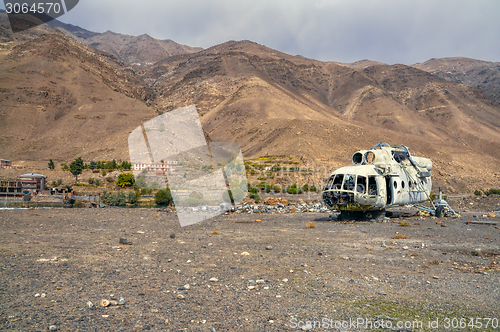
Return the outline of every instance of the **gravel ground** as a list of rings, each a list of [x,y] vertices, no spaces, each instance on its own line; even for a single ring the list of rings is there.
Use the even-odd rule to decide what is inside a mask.
[[[332,319],[327,327],[335,331],[334,322],[360,319],[391,322],[394,330],[406,331],[421,330],[417,327],[396,328],[397,322],[422,321],[424,330],[445,330],[446,318],[500,318],[500,265],[496,264],[500,257],[500,217],[484,218],[481,211],[462,212],[461,218],[436,219],[429,217],[393,219],[389,222],[343,222],[329,221],[326,214],[303,213],[285,214],[242,214],[222,215],[199,224],[181,228],[174,214],[150,209],[39,209],[25,210],[0,210],[2,241],[0,245],[0,329],[16,331],[140,331],[144,330],[173,331],[289,331],[300,326],[299,330],[325,330],[307,325],[306,321]],[[121,297],[125,304],[102,307],[101,300],[119,301]],[[343,331],[365,330],[362,326],[345,325]],[[428,322],[438,319],[438,329],[428,329]],[[132,241],[130,245],[119,244],[120,237]],[[466,224],[470,220],[490,222],[488,224]],[[305,228],[310,221],[316,224],[314,228]]]

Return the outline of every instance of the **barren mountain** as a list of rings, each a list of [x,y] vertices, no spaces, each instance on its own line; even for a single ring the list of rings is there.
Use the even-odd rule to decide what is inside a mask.
[[[3,158],[18,160],[69,160],[80,155],[88,159],[127,159],[127,138],[129,131],[157,114],[192,104],[198,107],[204,129],[212,141],[235,142],[242,148],[245,158],[255,158],[267,155],[293,156],[320,166],[341,166],[350,163],[351,154],[358,149],[366,149],[381,141],[405,145],[420,155],[430,157],[435,164],[434,181],[453,191],[463,191],[500,185],[500,174],[497,166],[500,161],[500,107],[479,88],[453,82],[413,67],[402,65],[373,65],[365,61],[352,65],[323,62],[286,54],[249,41],[224,43],[195,53],[176,54],[143,69],[136,74],[109,55],[60,34],[39,35],[41,31],[35,31],[21,41],[15,41],[1,53],[0,66],[0,129],[2,133],[0,151]],[[75,28],[72,33],[81,35],[86,33]],[[117,46],[122,37],[108,33],[109,37],[118,38]],[[153,103],[152,108],[147,108],[146,101]]]
[[[453,81],[481,88],[484,92],[500,105],[500,62],[491,62],[478,60],[462,57],[450,57],[452,58],[432,59],[422,63],[416,63],[413,67],[429,72],[437,76]]]
[[[355,149],[368,148],[380,141],[403,144],[433,159],[437,167],[436,174],[441,183],[456,184],[459,190],[469,179],[480,175],[490,181],[498,181],[497,165],[500,160],[500,110],[494,101],[477,88],[451,82],[418,69],[403,65],[377,65],[359,69],[287,55],[251,42],[227,42],[227,43],[196,53],[171,57],[143,70],[140,74],[153,86],[158,96],[153,106],[161,111],[167,111],[189,104],[196,104],[202,116],[202,124],[214,141],[229,141],[239,143],[246,157],[257,157],[267,155],[294,155],[318,162],[340,165],[350,163],[350,158]]]
[[[154,38],[146,34],[138,36],[133,36],[107,31],[103,33],[95,33],[70,24],[66,24],[56,20],[53,20],[48,24],[60,31],[84,43],[113,55],[119,60],[128,66],[139,69],[152,64],[169,56],[187,53],[194,53],[203,49],[199,47],[192,47],[185,45],[179,44],[171,40],[162,40]]]
[[[0,153],[2,157],[17,160],[43,160],[52,158],[57,161],[67,161],[76,156],[107,158],[127,158],[127,139],[129,131],[151,116],[151,112],[145,103],[153,96],[150,88],[130,69],[125,67],[111,56],[81,43],[60,33],[44,35],[35,39],[19,43],[13,49],[0,51],[0,133]]]

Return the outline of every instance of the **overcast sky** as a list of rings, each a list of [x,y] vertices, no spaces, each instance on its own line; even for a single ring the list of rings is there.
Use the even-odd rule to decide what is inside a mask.
[[[59,20],[98,32],[111,31],[133,35],[148,34],[156,38],[173,40],[179,43],[206,48],[230,40],[251,40],[286,53],[322,60],[346,62],[369,59],[391,64],[398,63],[412,64],[433,58],[462,56],[491,61],[500,61],[500,0],[459,1],[455,0],[423,0],[415,1],[393,0],[245,0],[143,0],[139,1],[121,0],[81,0],[77,6]]]

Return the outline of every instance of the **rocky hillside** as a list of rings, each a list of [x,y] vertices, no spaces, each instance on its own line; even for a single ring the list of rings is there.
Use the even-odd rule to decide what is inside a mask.
[[[462,57],[450,57],[452,58],[433,59],[413,65],[413,67],[429,72],[435,75],[446,79],[481,88],[484,92],[500,105],[500,62],[491,62],[478,60]]]
[[[174,56],[145,69],[140,73],[158,95],[153,106],[161,111],[167,111],[189,104],[196,104],[202,115],[202,124],[214,141],[232,141],[238,143],[247,157],[256,157],[268,155],[288,155],[299,156],[325,164],[343,165],[350,163],[350,158],[355,149],[368,148],[380,141],[406,145],[419,153],[432,158],[435,163],[438,182],[458,189],[479,176],[497,183],[499,174],[496,166],[500,159],[500,110],[494,101],[478,88],[454,83],[421,70],[403,65],[379,65],[356,68],[290,56],[251,42],[227,42],[227,43],[193,54]]]
[[[153,116],[146,103],[153,97],[152,91],[133,71],[117,61],[110,55],[90,47],[60,33],[43,35],[34,39],[19,43],[11,49],[0,52],[0,133],[0,150],[2,157],[15,160],[70,160],[75,156],[107,158],[128,158],[127,143],[128,133],[140,123]]]
[[[137,72],[129,69],[112,56],[59,33],[42,34],[41,30],[33,29],[29,34],[16,36],[4,44],[0,56],[0,132],[0,150],[2,157],[15,160],[53,160],[69,161],[77,155],[88,159],[124,159],[128,158],[127,139],[130,130],[158,114],[191,104],[198,106],[204,129],[211,140],[238,143],[247,159],[265,156],[291,156],[305,164],[334,167],[350,164],[352,153],[359,149],[366,149],[381,141],[393,144],[404,144],[419,155],[432,158],[435,166],[434,179],[436,183],[456,192],[500,186],[500,106],[481,89],[449,80],[413,67],[402,65],[386,65],[365,61],[349,65],[317,61],[298,56],[291,56],[249,41],[232,41],[194,53],[183,53],[170,56]],[[75,28],[72,32],[88,39],[98,37]],[[53,28],[43,27],[53,33]]]
[[[56,20],[52,20],[49,25],[66,34],[86,44],[115,56],[118,60],[135,69],[139,69],[157,62],[169,56],[187,53],[194,53],[203,49],[199,47],[193,47],[177,43],[171,40],[163,40],[154,38],[146,34],[138,36],[133,36],[107,31],[103,33],[95,33],[70,24],[66,24]]]

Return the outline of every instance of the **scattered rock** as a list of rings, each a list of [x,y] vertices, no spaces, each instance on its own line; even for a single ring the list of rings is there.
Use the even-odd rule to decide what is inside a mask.
[[[247,252],[242,252],[241,255],[244,256],[248,256],[251,255]]]
[[[178,299],[182,300],[185,299],[185,296],[184,296],[180,294],[178,294],[177,296],[177,300]]]
[[[37,293],[33,296],[36,298],[40,297],[41,295],[38,293]]]
[[[266,246],[265,249],[267,250],[271,250],[274,248],[271,246]]]
[[[491,218],[494,218],[496,216],[493,212],[489,212],[487,216]]]
[[[384,241],[383,243],[382,241],[381,246],[382,247],[387,247],[387,246]]]
[[[130,241],[126,241],[128,240],[124,238],[120,238],[119,243],[122,244],[126,245],[130,245],[133,243]]]
[[[175,238],[176,235],[173,233],[171,235],[170,233],[170,238],[173,238],[171,239]]]
[[[100,304],[101,304],[102,307],[108,307],[110,305],[110,301],[105,299],[102,299]]]
[[[91,301],[87,301],[86,305],[87,305],[89,309],[93,308],[94,305],[93,304]]]
[[[213,277],[208,280],[211,282],[218,282],[218,278],[214,277]]]
[[[433,276],[434,279],[439,279],[439,276]]]
[[[118,305],[125,305],[126,303],[125,299],[122,297],[121,296],[118,302]]]
[[[383,291],[379,291],[378,294],[381,295],[388,295]]]
[[[54,325],[50,325],[52,326],[49,326],[48,330],[51,331],[57,331],[57,327]]]

